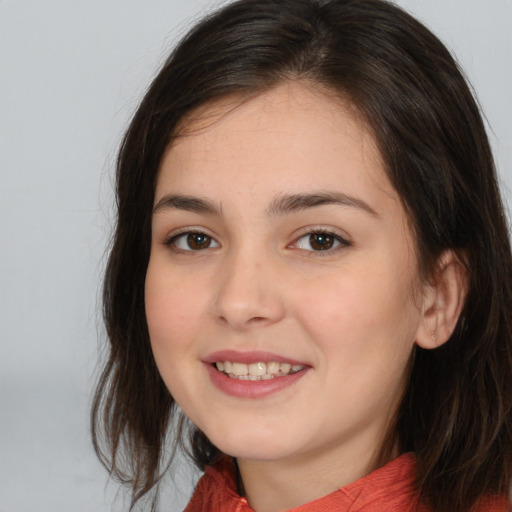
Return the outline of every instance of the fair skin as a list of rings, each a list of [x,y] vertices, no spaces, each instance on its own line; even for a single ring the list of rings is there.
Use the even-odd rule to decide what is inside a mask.
[[[447,340],[460,310],[461,286],[453,256],[445,253],[438,279],[427,285],[419,279],[414,239],[403,206],[386,175],[375,140],[350,107],[300,82],[289,82],[233,107],[233,99],[221,101],[188,120],[187,135],[178,139],[164,155],[157,180],[150,261],[147,272],[145,296],[147,320],[156,364],[171,394],[194,424],[222,451],[237,458],[247,501],[258,512],[275,512],[308,503],[375,470],[375,458],[403,391],[406,368],[415,342],[429,349]],[[240,380],[214,368],[215,358],[226,359],[244,372],[255,359],[262,359],[268,375],[272,362],[297,364],[298,372],[263,381]]]

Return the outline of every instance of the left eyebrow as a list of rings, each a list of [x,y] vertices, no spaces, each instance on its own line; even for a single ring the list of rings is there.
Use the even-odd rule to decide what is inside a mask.
[[[326,205],[341,205],[356,208],[364,211],[374,216],[378,217],[377,212],[364,201],[355,197],[338,192],[316,192],[318,193],[285,195],[275,198],[267,209],[267,214],[270,216],[282,215],[314,207]]]

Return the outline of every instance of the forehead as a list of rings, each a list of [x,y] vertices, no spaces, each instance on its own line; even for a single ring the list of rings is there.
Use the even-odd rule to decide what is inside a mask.
[[[224,159],[231,159],[246,152],[265,160],[285,157],[285,143],[289,150],[288,156],[293,155],[309,160],[322,154],[316,150],[328,147],[344,151],[347,158],[356,155],[370,165],[384,168],[381,156],[371,131],[353,104],[307,82],[289,81],[263,93],[250,96],[235,95],[208,103],[189,113],[178,125],[172,143],[163,157],[161,168],[165,168],[165,164],[169,157],[175,162],[183,158],[190,160],[213,157],[216,152],[221,152],[231,145],[234,151],[222,155]],[[260,152],[264,147],[269,151]]]
[[[286,82],[266,92],[249,97],[232,96],[204,105],[187,116],[178,126],[177,135],[162,159],[157,186],[157,197],[162,188],[181,189],[194,188],[190,192],[211,194],[219,185],[228,183],[240,190],[245,184],[254,192],[265,185],[276,193],[304,193],[307,189],[344,188],[344,192],[356,192],[367,184],[365,194],[384,192],[396,200],[396,194],[387,177],[380,152],[371,131],[351,103],[303,82]]]

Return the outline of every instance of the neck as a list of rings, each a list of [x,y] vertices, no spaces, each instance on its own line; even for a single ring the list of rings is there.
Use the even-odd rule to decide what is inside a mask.
[[[391,457],[377,465],[377,454],[351,448],[350,453],[345,450],[331,449],[325,449],[323,454],[315,453],[314,458],[304,454],[279,460],[266,461],[237,459],[240,476],[240,490],[245,495],[250,506],[257,512],[275,512],[291,509],[320,498],[363,477],[392,459]]]

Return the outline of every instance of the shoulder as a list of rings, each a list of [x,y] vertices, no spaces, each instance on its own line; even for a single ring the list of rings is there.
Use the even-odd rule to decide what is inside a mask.
[[[511,503],[509,499],[503,496],[485,496],[480,499],[472,509],[471,512],[511,512],[512,508]]]
[[[231,510],[240,510],[240,503],[246,504],[246,500],[238,495],[236,488],[234,460],[227,456],[223,456],[215,465],[207,467],[205,472],[198,482],[192,497],[184,512],[228,512]]]

